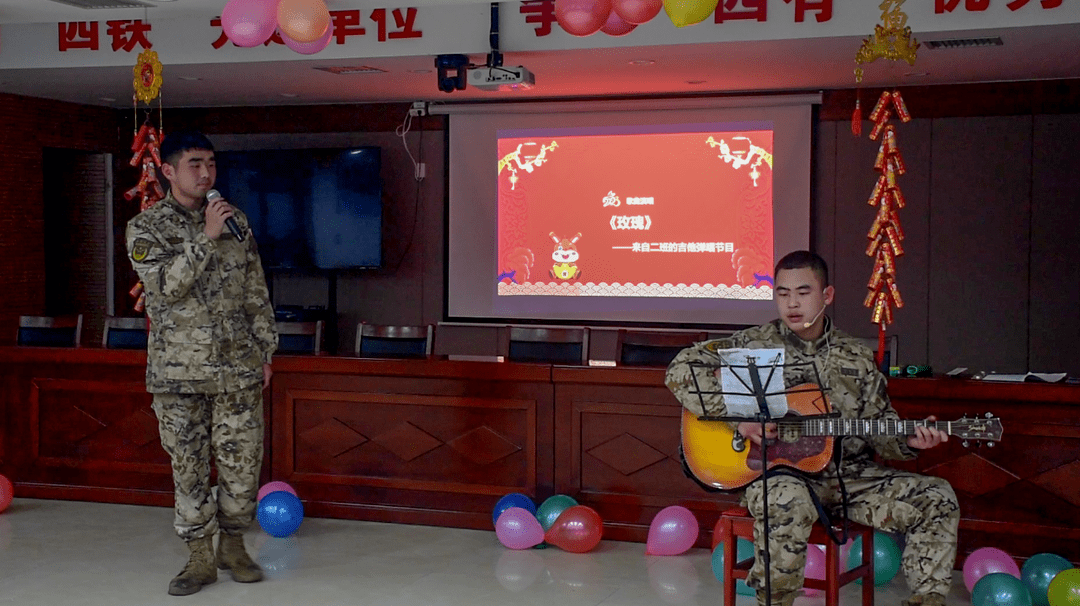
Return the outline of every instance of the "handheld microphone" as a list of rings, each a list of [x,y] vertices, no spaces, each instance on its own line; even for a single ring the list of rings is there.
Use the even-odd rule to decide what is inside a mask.
[[[233,217],[227,217],[224,224],[238,241],[244,241],[244,235],[237,223]],[[208,203],[213,201],[224,197],[215,189],[210,189],[205,196]]]
[[[825,309],[825,306],[823,306],[816,316],[810,321],[803,324],[804,328],[809,328],[813,326],[823,313]]]

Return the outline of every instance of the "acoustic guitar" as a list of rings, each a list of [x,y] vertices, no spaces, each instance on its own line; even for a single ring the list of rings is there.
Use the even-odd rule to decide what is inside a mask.
[[[1000,441],[1002,434],[1001,420],[987,414],[985,418],[963,418],[952,421],[849,419],[830,416],[831,406],[821,390],[815,384],[803,384],[788,390],[787,397],[789,412],[782,418],[776,420],[778,436],[768,447],[768,468],[787,467],[811,474],[821,472],[832,458],[834,438],[838,436],[905,436],[915,434],[918,426],[934,427],[947,434],[967,440],[994,442]],[[682,414],[682,445],[685,462],[696,478],[706,485],[723,490],[739,489],[761,476],[763,470],[760,447],[737,433],[730,423],[697,416],[684,408]]]

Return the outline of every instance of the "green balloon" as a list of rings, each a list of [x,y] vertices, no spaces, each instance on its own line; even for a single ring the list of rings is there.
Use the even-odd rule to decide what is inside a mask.
[[[972,590],[971,606],[1032,606],[1032,599],[1030,593],[1021,580],[1008,573],[996,572],[985,575],[977,581]]]
[[[874,532],[873,559],[875,586],[881,586],[891,581],[899,571],[901,562],[901,557],[898,545],[892,537],[879,531]],[[848,558],[848,571],[862,564],[862,536],[855,539],[850,550]],[[858,579],[857,583],[861,584],[863,579]]]
[[[1080,606],[1080,569],[1074,568],[1069,568],[1059,573],[1053,578],[1048,587],[1047,598],[1050,606]]]
[[[719,542],[713,552],[711,561],[713,571],[716,578],[721,584],[724,582],[724,565],[723,542]],[[746,539],[739,538],[737,542],[736,551],[736,560],[739,561],[755,556],[755,550],[752,542]],[[736,582],[736,594],[751,596],[756,595],[755,590],[747,585],[744,579],[738,579]]]
[[[1032,603],[1037,606],[1049,606],[1048,591],[1051,582],[1057,574],[1065,570],[1072,568],[1072,564],[1064,558],[1058,555],[1050,553],[1040,553],[1032,556],[1025,562],[1021,570],[1021,579],[1031,594]]]
[[[578,504],[574,499],[566,495],[554,495],[545,500],[537,510],[536,516],[545,532],[551,528],[563,511]]]

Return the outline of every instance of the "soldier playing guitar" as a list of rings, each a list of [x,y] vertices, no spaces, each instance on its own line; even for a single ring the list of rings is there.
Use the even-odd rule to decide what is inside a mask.
[[[932,419],[910,426],[910,436],[895,432],[854,431],[842,443],[839,465],[829,465],[819,473],[805,476],[779,475],[768,478],[772,603],[790,606],[802,587],[807,543],[812,525],[819,517],[810,491],[828,508],[840,505],[843,483],[847,494],[847,515],[852,521],[907,536],[901,564],[912,594],[903,605],[943,606],[950,586],[955,558],[959,508],[954,491],[945,479],[892,469],[874,462],[874,454],[886,459],[906,460],[915,458],[919,450],[935,447],[949,438]],[[736,348],[784,348],[786,361],[804,363],[784,366],[784,384],[790,388],[820,378],[832,407],[843,419],[882,422],[893,427],[902,425],[887,396],[885,377],[876,369],[871,351],[852,337],[835,328],[823,312],[834,296],[825,261],[816,254],[799,250],[782,258],[775,269],[775,299],[780,318],[762,326],[746,329],[728,338],[699,343],[681,352],[669,366],[665,382],[693,419],[702,415],[722,416],[727,413],[715,373],[694,376],[704,365],[717,360],[717,350]],[[763,514],[761,482],[750,482],[746,488],[746,503],[755,519],[755,541],[758,554],[764,549],[761,518]],[[758,603],[766,604],[763,561],[758,557],[746,581],[757,590]],[[761,440],[761,424],[749,422],[731,428],[755,445]],[[777,425],[768,426],[766,438],[777,438]]]

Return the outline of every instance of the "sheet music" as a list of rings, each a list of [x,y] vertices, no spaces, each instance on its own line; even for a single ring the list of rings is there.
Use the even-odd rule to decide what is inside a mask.
[[[754,393],[747,361],[752,358],[757,366],[760,382],[767,394],[766,403],[771,417],[783,417],[788,411],[783,374],[784,352],[783,348],[773,349],[743,349],[725,349],[716,351],[721,361],[720,376],[722,392],[728,415],[752,417],[759,413],[760,409]]]

